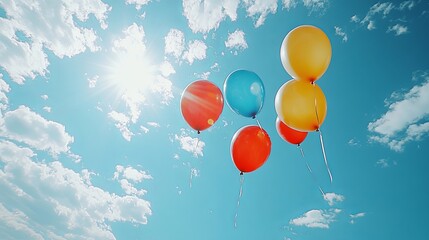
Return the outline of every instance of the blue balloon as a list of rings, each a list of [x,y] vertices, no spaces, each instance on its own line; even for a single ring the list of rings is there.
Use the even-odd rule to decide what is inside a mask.
[[[259,76],[255,73],[251,71],[245,70],[236,70],[230,74],[226,79],[223,87],[225,99],[228,105],[232,110],[238,114],[246,117],[250,117],[254,118],[258,114],[262,108],[264,102],[265,92],[263,83]]]

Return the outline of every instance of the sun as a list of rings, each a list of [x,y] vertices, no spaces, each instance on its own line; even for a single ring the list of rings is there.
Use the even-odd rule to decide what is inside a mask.
[[[117,90],[120,95],[128,95],[143,94],[152,88],[155,80],[155,67],[151,64],[150,60],[147,55],[129,52],[116,53],[113,61],[109,67],[109,71],[108,76],[109,85]]]

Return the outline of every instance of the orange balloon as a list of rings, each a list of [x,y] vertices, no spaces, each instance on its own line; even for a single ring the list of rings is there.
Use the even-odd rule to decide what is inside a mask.
[[[188,85],[183,92],[181,98],[181,111],[183,116],[185,120],[191,127],[199,132],[208,128],[214,124],[218,119],[223,110],[224,102],[222,93],[220,89],[214,84],[207,80],[198,80]]]
[[[320,78],[328,68],[331,59],[332,51],[329,39],[323,31],[315,26],[303,25],[292,30],[287,34],[282,43],[280,51],[281,60],[285,69],[293,78],[297,79],[299,78],[308,81],[313,82]]]
[[[298,145],[302,143],[304,141],[308,134],[308,132],[303,132],[295,130],[289,127],[285,124],[277,117],[276,122],[276,128],[279,135],[286,141],[292,144]]]
[[[295,130],[307,132],[318,130],[324,121],[327,113],[327,105],[325,96],[320,87],[303,80],[290,80],[281,86],[276,95],[275,100],[275,106],[277,114],[281,121]]]
[[[231,142],[231,155],[234,163],[238,169],[241,173],[247,172],[251,172],[257,169],[263,165],[269,157],[271,149],[271,141],[269,136],[265,130],[258,126],[252,126],[251,125],[240,128],[234,135]]]

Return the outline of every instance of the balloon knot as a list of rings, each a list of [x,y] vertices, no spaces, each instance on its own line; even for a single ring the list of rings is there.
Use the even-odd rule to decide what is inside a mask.
[[[240,175],[243,175],[243,172],[240,172]]]
[[[255,119],[256,117],[256,115],[254,115],[253,114],[252,119]]]
[[[200,134],[200,132],[201,131],[197,130],[197,134]]]

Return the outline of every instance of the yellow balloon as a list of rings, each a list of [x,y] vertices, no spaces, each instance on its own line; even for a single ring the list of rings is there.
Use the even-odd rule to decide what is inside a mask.
[[[281,121],[285,123],[288,126],[296,130],[306,132],[314,131],[319,129],[325,119],[327,112],[327,105],[325,96],[320,87],[313,83],[313,84],[303,80],[290,80],[281,86],[276,95],[275,100],[275,106],[277,114]]]
[[[329,39],[325,33],[320,29],[314,26],[304,25],[291,30],[284,39],[280,51],[281,61],[286,71],[295,79],[301,79],[313,82],[320,78],[328,68],[331,58],[332,51]]]

